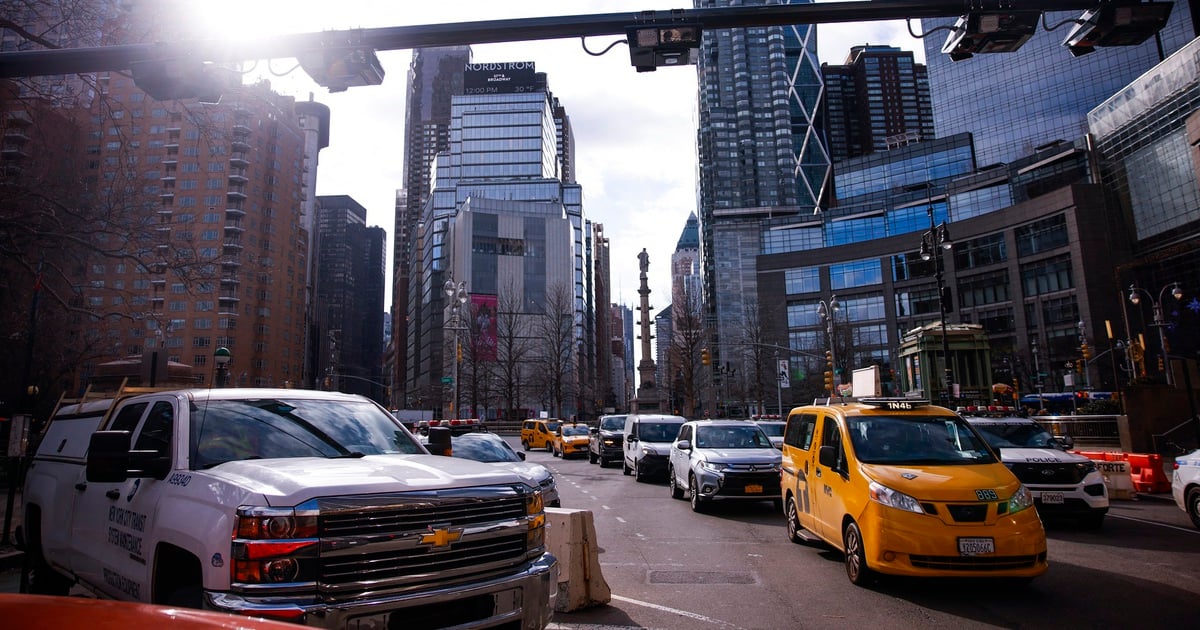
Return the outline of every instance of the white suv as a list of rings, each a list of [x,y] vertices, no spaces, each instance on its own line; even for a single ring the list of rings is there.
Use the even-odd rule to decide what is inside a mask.
[[[1179,507],[1187,512],[1194,526],[1200,529],[1200,449],[1175,458],[1172,488],[1173,496]]]
[[[781,510],[781,485],[780,470],[782,455],[759,426],[753,422],[736,420],[701,420],[684,423],[671,447],[668,468],[668,482],[672,498],[683,499],[685,487],[690,497],[692,510],[700,513],[708,502],[716,500],[742,500],[771,501]]]
[[[1059,515],[1077,518],[1083,527],[1096,528],[1101,527],[1109,506],[1109,498],[1103,477],[1092,460],[1064,450],[1072,446],[1070,438],[1056,438],[1037,422],[1029,418],[976,416],[971,408],[958,410],[972,426],[979,431],[991,447],[999,452],[1002,461],[1032,493],[1038,513],[1044,518]]]

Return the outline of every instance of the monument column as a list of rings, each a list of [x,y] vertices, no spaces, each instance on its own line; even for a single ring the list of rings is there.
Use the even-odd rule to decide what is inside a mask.
[[[640,272],[639,278],[640,282],[638,292],[640,296],[640,303],[638,308],[641,346],[641,359],[638,365],[639,385],[632,411],[639,413],[657,412],[661,410],[661,404],[656,388],[655,378],[656,370],[651,343],[652,338],[648,280],[647,275],[649,260],[647,251],[644,247],[638,256]]]

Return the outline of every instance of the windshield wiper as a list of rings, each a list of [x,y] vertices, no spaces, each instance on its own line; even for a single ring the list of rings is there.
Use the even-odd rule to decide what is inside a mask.
[[[335,455],[327,456],[327,459],[335,459],[358,458],[366,457],[365,453],[360,452],[356,451],[348,451],[346,452]]]

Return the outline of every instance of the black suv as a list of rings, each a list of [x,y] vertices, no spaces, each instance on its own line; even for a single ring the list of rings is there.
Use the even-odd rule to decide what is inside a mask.
[[[602,467],[611,461],[621,460],[623,456],[622,445],[622,435],[625,425],[626,415],[606,415],[600,417],[598,427],[592,427],[589,432],[588,455],[590,463],[599,463]]]

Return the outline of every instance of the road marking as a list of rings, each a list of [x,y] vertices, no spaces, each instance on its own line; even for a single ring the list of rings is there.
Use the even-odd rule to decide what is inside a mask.
[[[601,504],[603,505],[600,506],[605,510],[609,510],[611,509],[610,506]],[[598,501],[598,497],[594,497],[597,499]]]
[[[1107,516],[1141,523],[1145,524],[1154,525],[1192,534],[1200,534],[1200,530],[1190,529],[1154,521],[1116,514],[1115,514],[1110,511]]]
[[[627,521],[623,518],[618,516],[616,519],[619,522],[624,524]]]
[[[721,620],[711,618],[703,615],[669,607],[642,601],[613,594],[612,599],[677,615],[704,622],[713,624],[728,628],[739,628],[737,626]]]

